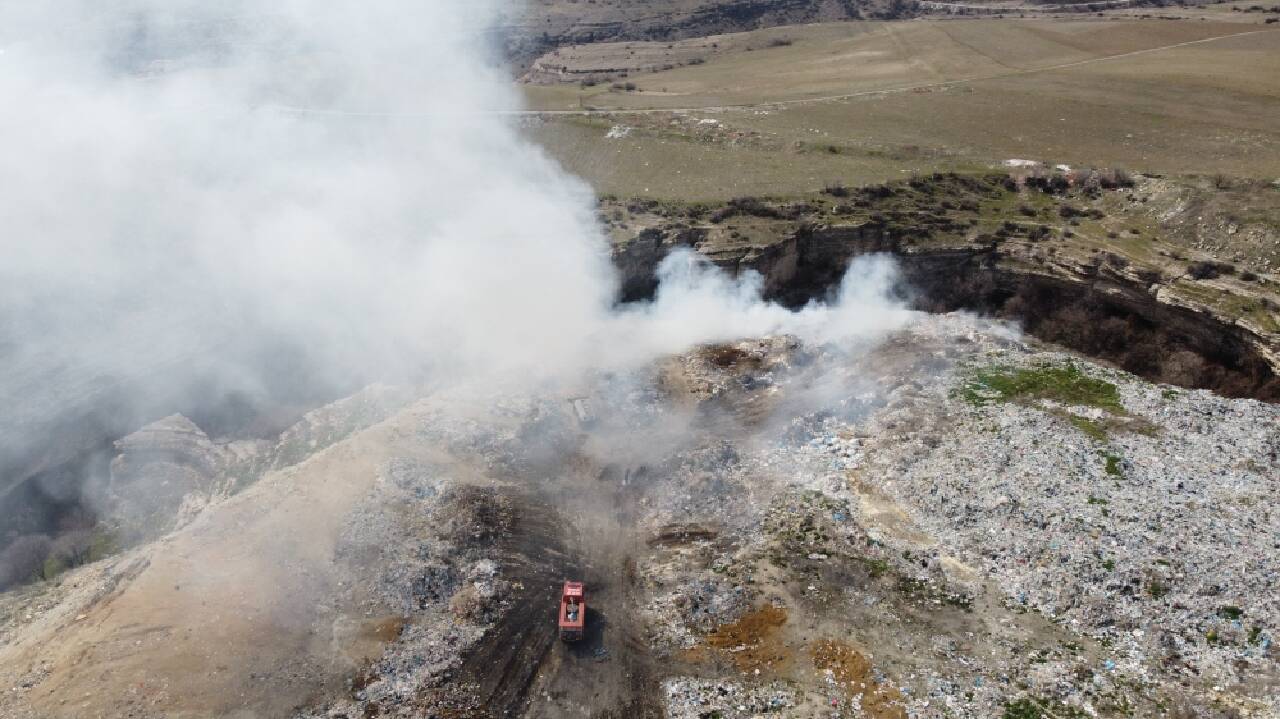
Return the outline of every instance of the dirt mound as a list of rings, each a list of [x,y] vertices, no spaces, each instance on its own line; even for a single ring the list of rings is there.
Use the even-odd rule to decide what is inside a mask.
[[[832,640],[823,640],[810,647],[810,654],[817,669],[830,672],[837,686],[852,697],[858,697],[863,711],[871,719],[906,719],[907,715],[902,702],[902,695],[899,690],[875,677],[872,663],[864,654],[848,644]]]
[[[767,605],[759,609],[747,613],[735,622],[721,626],[705,638],[706,645],[725,654],[733,665],[745,673],[782,674],[794,659],[793,653],[779,642],[779,632],[788,621],[788,611],[784,608],[772,605]]]

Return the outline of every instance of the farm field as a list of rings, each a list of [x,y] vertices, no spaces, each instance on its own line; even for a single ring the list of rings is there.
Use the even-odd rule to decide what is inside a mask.
[[[638,89],[632,93],[611,83],[524,87],[531,109],[564,110],[578,106],[596,111],[545,117],[528,131],[559,160],[604,193],[677,196],[692,199],[811,191],[835,180],[859,185],[921,172],[985,167],[1012,158],[1125,167],[1145,172],[1179,174],[1226,174],[1263,179],[1280,175],[1280,32],[1238,22],[1043,19],[849,23],[784,28],[696,41],[721,45],[703,63],[627,77]]]

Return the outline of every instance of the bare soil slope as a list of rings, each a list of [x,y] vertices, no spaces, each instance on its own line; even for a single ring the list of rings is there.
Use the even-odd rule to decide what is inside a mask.
[[[23,629],[20,639],[0,650],[0,662],[14,687],[40,680],[28,693],[10,694],[2,715],[39,717],[204,716],[285,716],[323,693],[344,686],[357,667],[381,650],[376,620],[342,597],[346,572],[334,558],[345,515],[377,477],[377,467],[393,453],[422,454],[406,443],[395,420],[340,444],[294,468],[273,475],[206,514],[185,530],[107,563],[69,574],[54,591],[61,604]]]

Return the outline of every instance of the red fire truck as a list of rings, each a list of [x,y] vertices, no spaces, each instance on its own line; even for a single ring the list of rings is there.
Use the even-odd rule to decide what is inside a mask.
[[[585,624],[586,608],[583,582],[564,581],[558,619],[558,624],[561,640],[568,642],[580,641],[583,637]]]

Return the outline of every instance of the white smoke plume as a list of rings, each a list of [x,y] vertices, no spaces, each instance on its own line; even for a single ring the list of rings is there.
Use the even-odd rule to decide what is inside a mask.
[[[520,98],[484,40],[502,4],[473,0],[284,0],[274,3],[225,0],[46,0],[0,4],[0,275],[0,397],[8,413],[0,459],[32,456],[65,415],[90,415],[108,403],[114,416],[134,422],[227,394],[270,395],[278,382],[338,389],[377,379],[515,377],[531,382],[602,365],[642,362],[698,343],[787,331],[823,341],[874,336],[903,322],[906,313],[887,299],[893,271],[887,259],[856,263],[834,304],[793,312],[761,301],[758,278],[731,279],[684,254],[668,259],[653,303],[616,310],[616,283],[589,189],[521,137],[503,110],[519,107]]]

